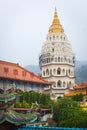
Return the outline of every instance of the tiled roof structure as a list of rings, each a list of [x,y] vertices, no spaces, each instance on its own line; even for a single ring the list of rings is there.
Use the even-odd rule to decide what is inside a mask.
[[[65,94],[63,94],[67,97],[73,96],[77,94],[81,94],[86,95],[87,93],[87,82],[86,82],[84,83],[83,83],[79,85],[80,84],[75,84],[73,87],[73,88],[69,93]]]
[[[0,59],[0,78],[10,79],[15,80],[24,81],[37,83],[46,84],[52,84],[54,83],[50,82],[44,80],[39,76],[38,76],[31,72],[22,67],[18,64],[8,62],[4,61],[1,61]]]

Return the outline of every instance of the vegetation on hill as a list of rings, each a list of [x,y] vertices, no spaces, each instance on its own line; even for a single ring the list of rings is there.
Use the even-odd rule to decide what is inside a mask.
[[[76,82],[79,83],[86,82],[87,80],[87,65],[84,65],[76,69],[75,70]]]

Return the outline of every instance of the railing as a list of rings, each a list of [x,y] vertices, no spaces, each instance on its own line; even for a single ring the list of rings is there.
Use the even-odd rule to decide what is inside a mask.
[[[66,128],[62,127],[53,127],[39,126],[22,126],[22,127],[14,129],[15,130],[87,130],[86,128],[68,128],[64,127]]]

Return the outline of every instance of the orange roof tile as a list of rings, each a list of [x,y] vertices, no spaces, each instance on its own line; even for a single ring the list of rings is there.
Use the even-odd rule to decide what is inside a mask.
[[[76,92],[78,91],[74,91],[67,94],[64,94],[64,96],[69,97],[73,96],[77,94],[79,94],[83,93],[81,94],[86,95],[86,91],[80,91]]]
[[[18,64],[8,62],[4,61],[1,61],[0,59],[0,78],[3,78],[10,79],[23,81],[32,82],[44,84],[54,84],[51,82],[46,81],[39,76],[38,76],[31,72],[22,67]]]

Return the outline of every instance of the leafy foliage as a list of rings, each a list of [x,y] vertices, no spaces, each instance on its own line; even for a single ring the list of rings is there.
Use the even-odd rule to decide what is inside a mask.
[[[77,94],[73,96],[72,95],[72,100],[77,101],[83,101],[83,97],[85,97],[81,94]]]
[[[36,92],[21,92],[19,93],[20,101],[21,105],[22,104],[22,107],[27,106],[25,105],[23,105],[23,102],[27,102],[25,104],[27,103],[30,104],[29,106],[33,105],[31,104],[34,103],[36,102],[41,105],[41,107],[46,108],[51,108],[51,105],[52,107],[54,100],[53,102],[50,98],[50,95],[46,94],[44,94]]]
[[[57,101],[55,103],[53,107],[53,119],[57,122],[58,126],[65,127],[81,127],[86,128],[87,126],[87,112],[83,111],[82,109],[77,102],[72,100],[73,99],[66,98],[62,98]]]

